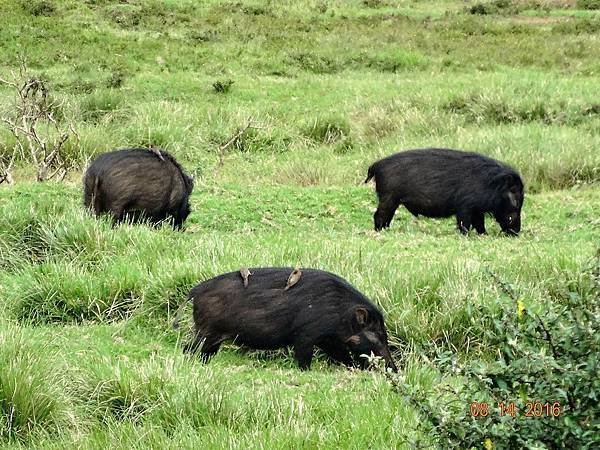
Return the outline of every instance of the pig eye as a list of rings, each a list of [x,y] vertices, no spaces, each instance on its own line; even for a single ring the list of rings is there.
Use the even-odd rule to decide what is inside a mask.
[[[514,219],[510,216],[509,215],[508,220],[509,224],[512,224],[513,220]]]

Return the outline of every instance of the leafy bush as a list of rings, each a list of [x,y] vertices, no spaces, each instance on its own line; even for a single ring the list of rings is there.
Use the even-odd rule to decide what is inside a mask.
[[[527,299],[521,298],[513,287],[495,278],[506,294],[499,315],[486,306],[471,307],[470,314],[471,322],[479,326],[487,347],[495,349],[494,354],[461,365],[451,353],[438,354],[435,360],[439,369],[460,374],[459,380],[441,380],[434,393],[407,385],[401,377],[388,375],[397,391],[406,396],[427,420],[424,426],[439,442],[443,448],[554,448],[587,449],[597,448],[600,443],[600,411],[598,404],[600,393],[600,361],[600,251],[592,266],[561,293],[554,303],[549,302],[537,311],[527,306]],[[502,414],[499,409],[501,401],[505,409]]]

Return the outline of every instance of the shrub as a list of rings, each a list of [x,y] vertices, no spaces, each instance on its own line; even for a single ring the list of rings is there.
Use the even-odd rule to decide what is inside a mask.
[[[12,80],[6,80],[0,77],[0,86],[8,87],[12,90],[14,102],[8,111],[0,117],[0,121],[13,136],[15,144],[12,150],[12,156],[7,160],[4,148],[2,152],[5,156],[0,160],[0,181],[13,181],[10,173],[12,164],[17,157],[28,160],[32,163],[36,170],[36,181],[44,181],[52,179],[62,180],[70,170],[76,167],[77,163],[65,154],[65,145],[70,139],[71,143],[76,139],[74,146],[78,147],[78,135],[71,123],[65,120],[63,107],[64,103],[53,98],[49,84],[44,78],[34,75],[29,71],[24,58],[20,58],[20,69],[18,75],[13,72]]]
[[[446,380],[439,383],[434,394],[406,384],[400,376],[388,375],[397,391],[408,398],[426,419],[425,427],[439,442],[443,448],[551,448],[586,449],[598,448],[600,433],[600,412],[598,408],[600,381],[597,375],[600,371],[600,252],[591,267],[571,283],[560,297],[536,310],[527,306],[527,299],[520,297],[515,288],[493,276],[506,294],[499,314],[484,306],[472,307],[469,312],[472,324],[480,324],[479,329],[488,347],[497,350],[487,358],[476,359],[461,365],[451,353],[438,354],[435,360],[439,369],[461,374],[458,383]],[[501,402],[504,408],[503,415],[499,410]]]

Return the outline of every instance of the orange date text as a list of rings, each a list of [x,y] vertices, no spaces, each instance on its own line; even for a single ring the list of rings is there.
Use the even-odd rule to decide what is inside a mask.
[[[561,413],[561,406],[559,402],[537,402],[526,402],[524,414],[525,417],[559,417]],[[492,409],[487,402],[481,402],[473,401],[469,406],[469,412],[472,417],[487,417],[492,411]],[[519,412],[516,407],[514,402],[499,402],[497,405],[498,413],[502,416],[509,416],[516,417]]]

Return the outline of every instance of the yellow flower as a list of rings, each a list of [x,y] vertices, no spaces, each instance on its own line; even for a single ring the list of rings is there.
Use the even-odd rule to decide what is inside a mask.
[[[522,318],[525,311],[525,306],[524,302],[520,299],[518,300],[517,301],[517,314],[519,318]]]
[[[487,450],[493,450],[493,446],[492,442],[490,438],[486,438],[484,441],[484,448]]]

